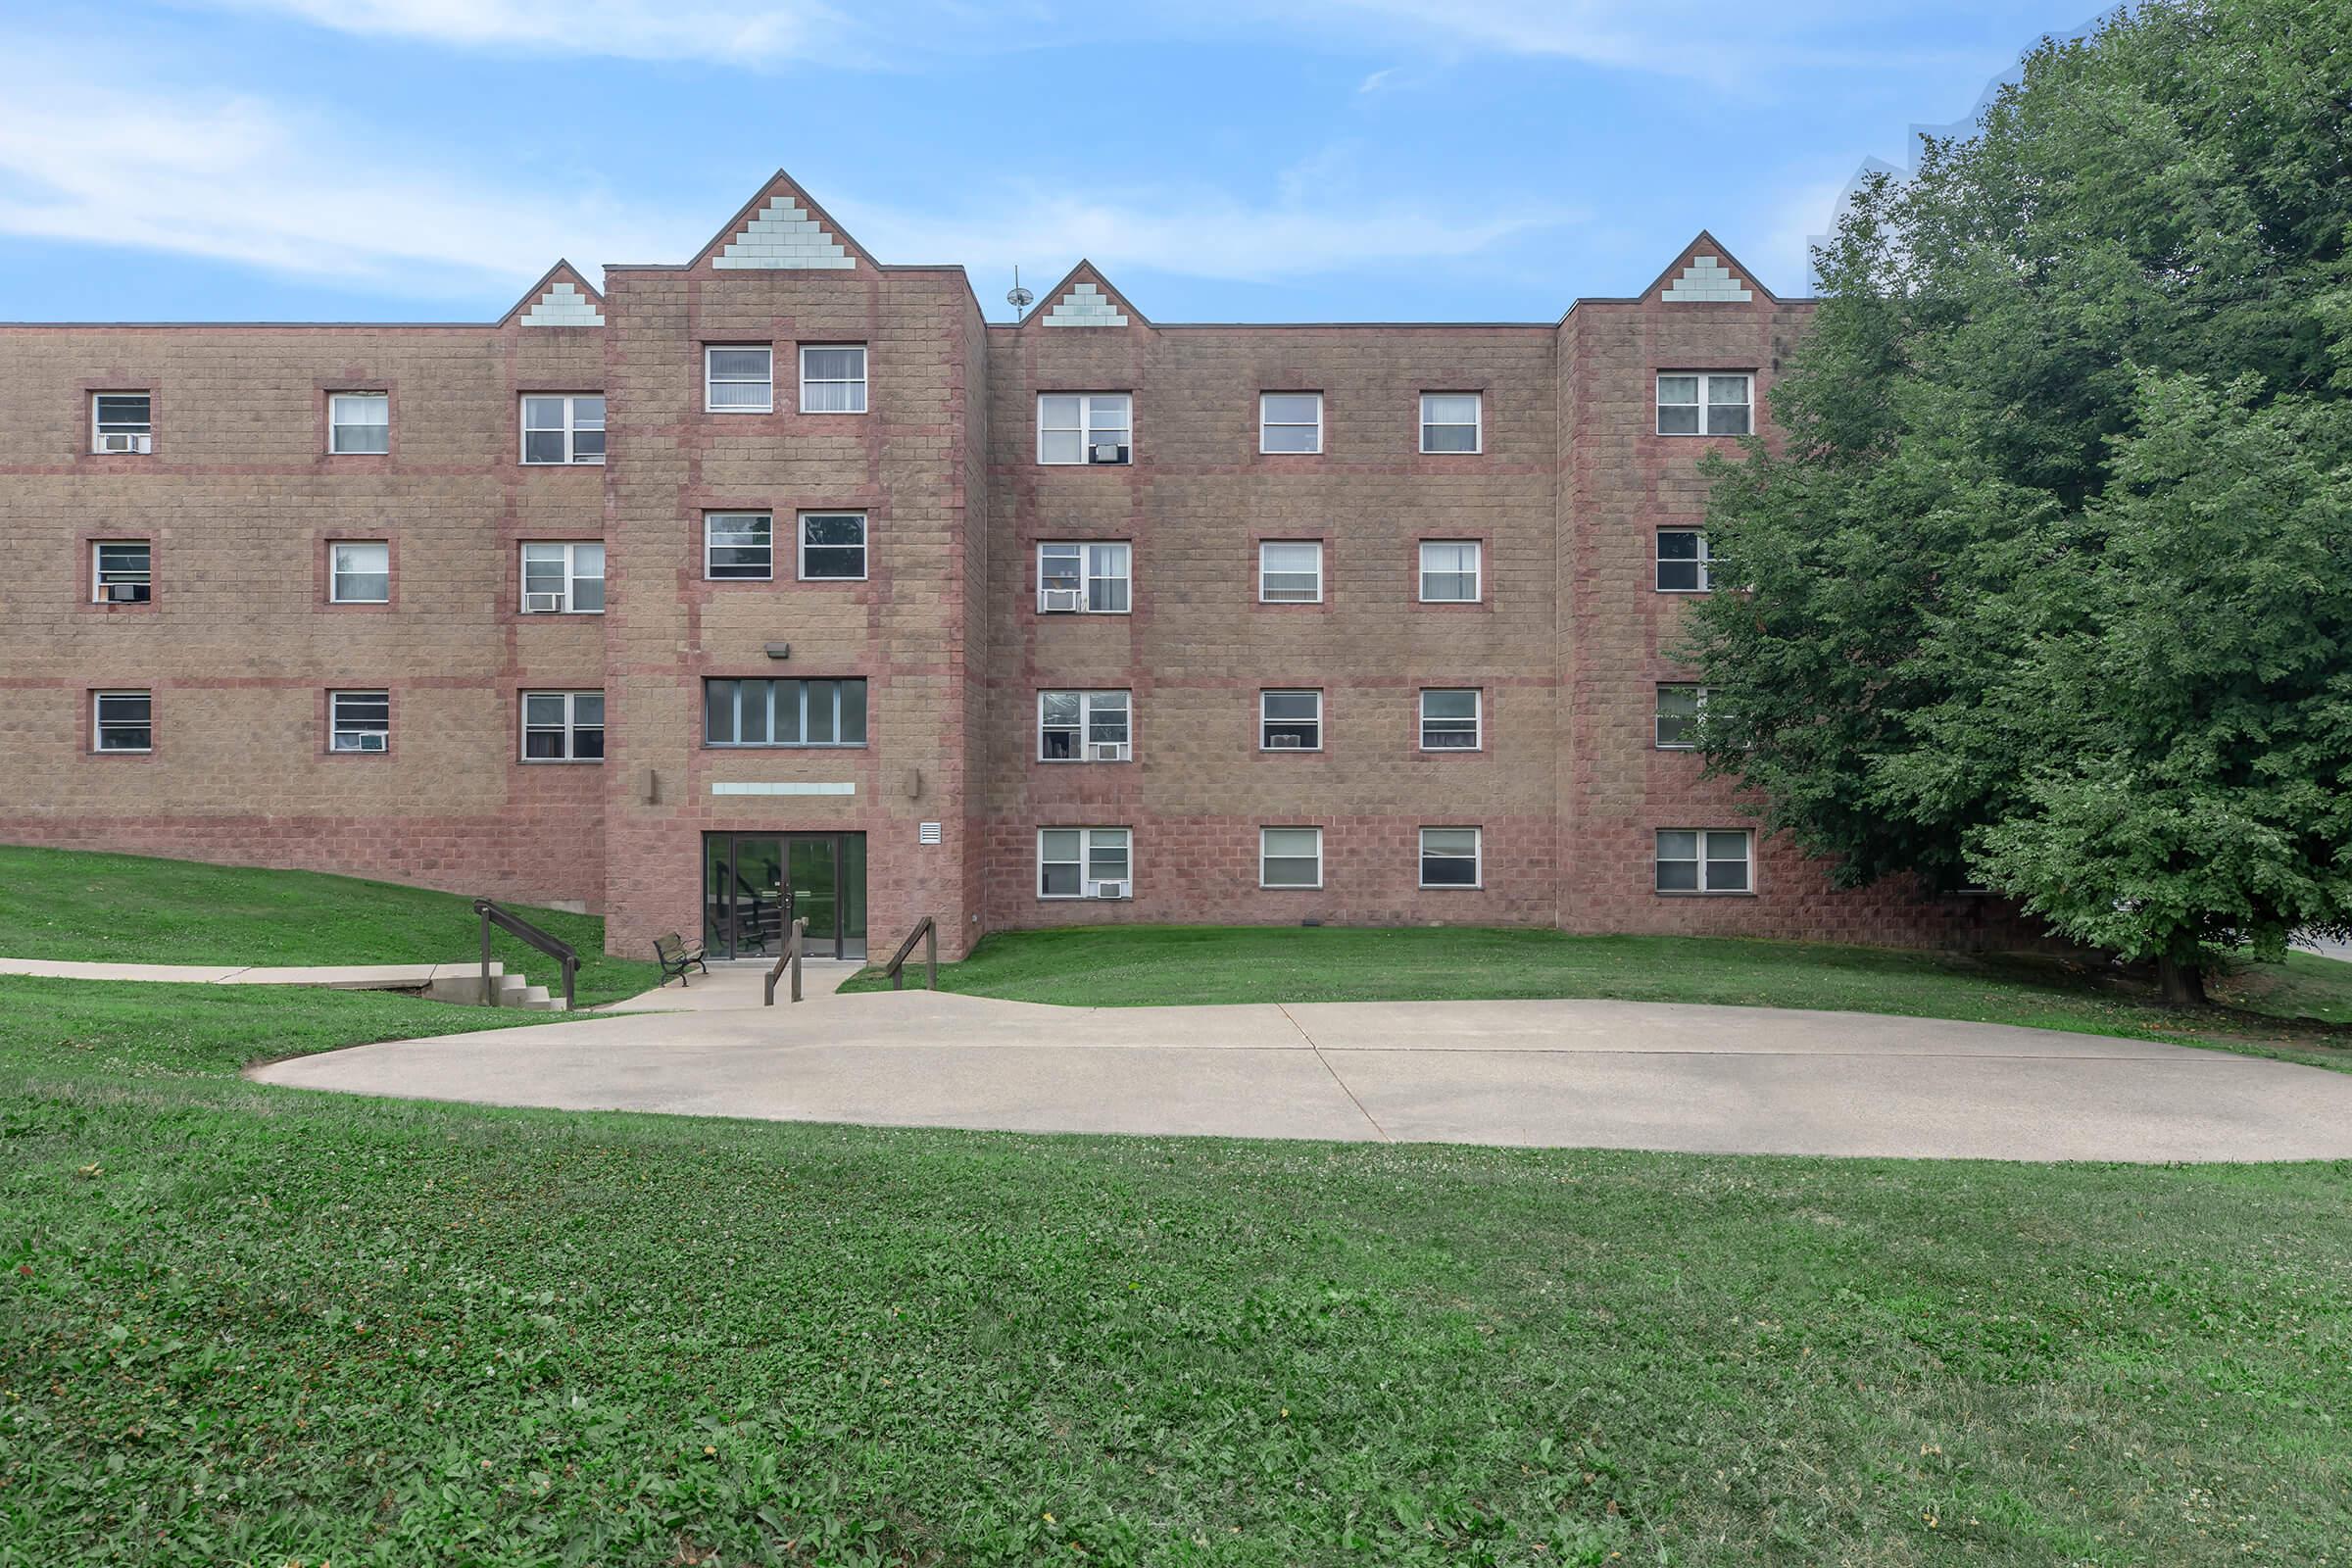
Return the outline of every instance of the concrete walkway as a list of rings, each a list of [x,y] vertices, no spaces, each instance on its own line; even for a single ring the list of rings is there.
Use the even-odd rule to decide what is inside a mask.
[[[856,967],[810,965],[810,1003],[760,1008],[760,965],[741,965],[638,999],[621,1017],[361,1047],[274,1063],[251,1075],[273,1085],[501,1104],[978,1129],[1625,1148],[1699,1152],[2049,1159],[2236,1160],[2352,1157],[2352,1075],[2186,1048],[2011,1027],[1844,1013],[1592,1001],[1348,1004],[1078,1009],[914,991],[833,998],[816,989]]]
[[[106,981],[303,985],[341,989],[423,989],[439,978],[479,978],[480,960],[378,965],[274,966],[122,963],[0,957],[0,974]],[[503,963],[495,961],[489,966],[493,975],[504,974]]]

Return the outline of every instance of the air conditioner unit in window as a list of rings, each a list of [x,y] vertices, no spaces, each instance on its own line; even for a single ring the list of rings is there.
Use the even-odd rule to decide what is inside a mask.
[[[1092,897],[1099,899],[1124,899],[1128,897],[1129,883],[1122,881],[1101,881],[1093,884]]]
[[[104,601],[108,603],[144,603],[150,600],[150,586],[145,584],[117,583],[105,585]]]
[[[1123,761],[1128,760],[1128,742],[1091,742],[1088,751],[1089,760],[1093,761]]]
[[[524,613],[562,612],[563,607],[563,595],[559,592],[534,592],[524,594]]]
[[[1266,737],[1265,744],[1268,749],[1299,748],[1302,744],[1300,737],[1294,733],[1277,733]]]
[[[387,750],[388,735],[380,732],[337,732],[334,737],[333,748],[338,751],[355,752],[383,752]]]
[[[1128,461],[1128,449],[1125,445],[1107,444],[1094,444],[1089,449],[1091,463],[1097,465],[1119,465]]]
[[[1042,589],[1039,596],[1040,613],[1077,612],[1082,607],[1082,591],[1077,589]]]
[[[152,452],[152,436],[148,434],[126,433],[102,433],[97,436],[95,451],[102,454],[145,454]]]

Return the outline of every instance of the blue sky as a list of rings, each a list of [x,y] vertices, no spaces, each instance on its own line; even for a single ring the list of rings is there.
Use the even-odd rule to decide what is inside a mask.
[[[1781,293],[1804,291],[1806,247],[1864,159],[1905,162],[1913,127],[1965,121],[1993,77],[2043,32],[2074,33],[2090,13],[2022,0],[1618,3],[1614,0],[122,0],[104,7],[0,0],[0,319],[483,319],[495,318],[560,254],[579,265],[685,261],[781,165],[882,261],[964,264],[996,319],[1013,268],[1042,289],[1086,254],[1154,319],[1551,319],[1575,298],[1635,292],[1704,226]]]

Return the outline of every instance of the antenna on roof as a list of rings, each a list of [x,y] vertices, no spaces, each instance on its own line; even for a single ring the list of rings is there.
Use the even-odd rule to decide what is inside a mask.
[[[1006,301],[1012,307],[1017,318],[1020,313],[1025,312],[1034,301],[1034,294],[1019,284],[1017,264],[1014,270],[1014,279],[1012,287],[1005,296]]]

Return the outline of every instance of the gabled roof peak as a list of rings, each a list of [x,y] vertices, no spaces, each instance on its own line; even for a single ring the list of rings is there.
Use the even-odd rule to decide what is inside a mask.
[[[1777,298],[1704,228],[1643,293],[1642,298],[1662,303],[1751,303],[1759,293],[1769,300]]]
[[[783,171],[779,170],[698,255],[697,264],[707,261],[712,269],[743,270],[853,270],[861,263],[874,266],[872,258]]]
[[[501,320],[501,324],[512,321],[522,327],[603,327],[603,297],[567,260],[560,260],[515,304]]]
[[[1090,262],[1082,259],[1060,282],[1042,297],[1049,303],[1032,313],[1023,323],[1052,327],[1122,327],[1150,323]]]

